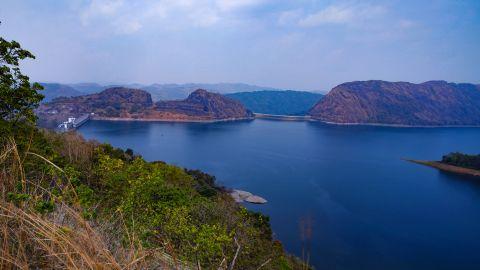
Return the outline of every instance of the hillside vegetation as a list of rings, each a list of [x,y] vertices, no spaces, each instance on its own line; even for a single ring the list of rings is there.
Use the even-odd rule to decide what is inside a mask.
[[[106,144],[85,140],[75,132],[59,134],[36,128],[34,112],[42,98],[40,85],[30,83],[29,78],[20,72],[19,61],[26,58],[35,58],[32,54],[22,49],[18,43],[0,39],[0,94],[2,98],[0,102],[0,269],[309,269],[301,261],[285,253],[280,242],[273,239],[268,217],[248,210],[235,202],[223,189],[215,184],[215,178],[199,171],[187,170],[160,162],[147,162],[128,148],[125,152]]]

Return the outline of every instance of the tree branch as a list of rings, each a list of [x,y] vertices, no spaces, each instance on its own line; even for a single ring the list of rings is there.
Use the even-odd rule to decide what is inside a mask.
[[[233,270],[236,260],[240,251],[241,247],[238,242],[236,237],[234,237],[235,243],[237,245],[237,249],[236,251],[233,259],[228,270]]]
[[[271,258],[270,258],[261,265],[256,269],[259,270],[260,269],[271,261]]]

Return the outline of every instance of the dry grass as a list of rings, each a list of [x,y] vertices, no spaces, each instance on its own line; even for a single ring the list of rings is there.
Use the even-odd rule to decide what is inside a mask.
[[[0,181],[1,187],[0,210],[0,269],[186,269],[161,250],[143,248],[136,236],[131,234],[125,227],[121,216],[100,222],[88,221],[81,216],[81,207],[74,205],[68,205],[64,203],[48,191],[35,184],[36,181],[27,181],[22,165],[29,151],[22,155],[18,150],[12,138],[3,148],[0,154]],[[52,213],[41,214],[34,210],[28,201],[12,202],[8,198],[8,193],[17,190],[20,182],[22,191],[32,198],[47,197],[56,201],[55,209]],[[48,165],[48,159],[41,157]],[[75,153],[71,153],[71,158],[75,158]]]

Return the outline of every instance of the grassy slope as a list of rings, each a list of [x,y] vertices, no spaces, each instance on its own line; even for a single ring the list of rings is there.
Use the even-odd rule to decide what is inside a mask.
[[[284,253],[281,243],[273,239],[268,217],[249,211],[235,203],[221,188],[215,185],[215,178],[199,171],[191,171],[159,162],[147,162],[129,150],[125,151],[113,148],[109,145],[86,141],[75,133],[58,134],[31,129],[17,131],[14,139],[1,138],[0,166],[2,182],[0,227],[1,232],[0,256],[2,269],[12,267],[85,269],[105,268],[120,269],[147,269],[163,265],[174,270],[182,262],[191,268],[224,269],[234,264],[234,269],[256,269],[266,262],[262,269],[306,269],[302,262]]]

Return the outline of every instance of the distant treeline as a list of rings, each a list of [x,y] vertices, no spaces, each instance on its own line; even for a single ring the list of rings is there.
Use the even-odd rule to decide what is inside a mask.
[[[470,168],[480,170],[480,155],[469,155],[457,152],[456,152],[448,154],[442,157],[442,163],[444,163],[461,167]]]

